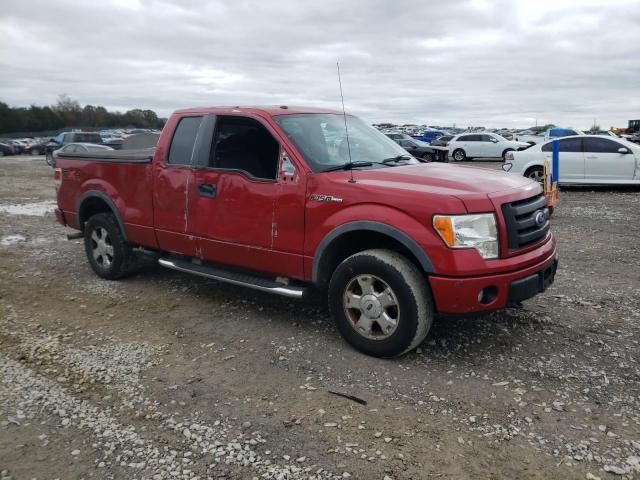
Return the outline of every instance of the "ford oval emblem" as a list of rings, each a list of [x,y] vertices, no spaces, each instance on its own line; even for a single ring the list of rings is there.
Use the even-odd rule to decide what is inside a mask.
[[[547,218],[546,212],[544,210],[541,210],[537,211],[534,218],[535,222],[535,224],[539,227],[543,226]]]

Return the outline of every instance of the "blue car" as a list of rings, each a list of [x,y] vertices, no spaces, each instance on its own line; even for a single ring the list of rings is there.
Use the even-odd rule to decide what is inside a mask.
[[[585,133],[577,129],[571,128],[567,128],[553,127],[555,128],[550,128],[546,131],[544,136],[544,140],[547,141],[554,138],[560,138],[568,136],[583,135]]]
[[[422,135],[419,139],[420,140],[424,142],[430,143],[434,140],[444,135],[446,135],[449,133],[442,131],[440,131],[432,129],[429,129],[424,131]]]

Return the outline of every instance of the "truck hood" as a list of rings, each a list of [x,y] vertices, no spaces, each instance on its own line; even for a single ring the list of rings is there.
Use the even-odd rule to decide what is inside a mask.
[[[462,201],[468,212],[487,211],[494,209],[491,199],[517,197],[526,198],[539,193],[541,189],[537,183],[523,176],[500,171],[483,168],[437,163],[401,166],[397,167],[354,171],[355,182],[363,186],[370,186],[374,190],[387,189],[400,190],[407,195],[413,195],[415,199],[423,194],[455,197]]]
[[[520,188],[531,185],[532,181],[524,176],[509,174],[505,172],[483,168],[437,163],[431,163],[366,170],[357,170],[353,172],[357,182],[385,188],[410,190],[459,196],[467,194],[482,194],[487,195],[491,193]]]

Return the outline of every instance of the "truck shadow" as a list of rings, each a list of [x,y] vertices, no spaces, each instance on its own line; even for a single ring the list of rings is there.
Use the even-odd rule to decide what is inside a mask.
[[[351,349],[343,340],[335,327],[322,292],[313,291],[304,299],[296,300],[208,279],[168,270],[149,262],[138,275],[137,282],[153,280],[158,283],[171,285],[211,305],[212,310],[219,307],[222,302],[235,312],[240,306],[243,316],[251,316],[246,322],[267,321],[280,332],[291,330],[291,334],[301,334],[306,337],[321,336],[317,339],[326,344],[327,348],[340,350],[340,354],[346,354]],[[489,350],[494,354],[510,351],[514,344],[536,343],[536,336],[542,336],[545,322],[541,316],[524,308],[515,309],[511,308],[502,311],[464,316],[454,316],[436,315],[431,330],[421,346],[418,354],[412,353],[396,361],[403,362],[420,355],[435,358],[457,358],[474,363]]]

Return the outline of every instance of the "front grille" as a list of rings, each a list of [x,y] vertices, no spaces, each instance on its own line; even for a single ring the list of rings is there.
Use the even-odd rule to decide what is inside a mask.
[[[549,210],[546,206],[547,201],[545,195],[539,195],[534,197],[505,204],[502,205],[502,211],[506,225],[508,234],[508,245],[509,249],[518,249],[528,246],[545,237],[550,228],[549,215]],[[541,217],[540,213],[545,216]]]

